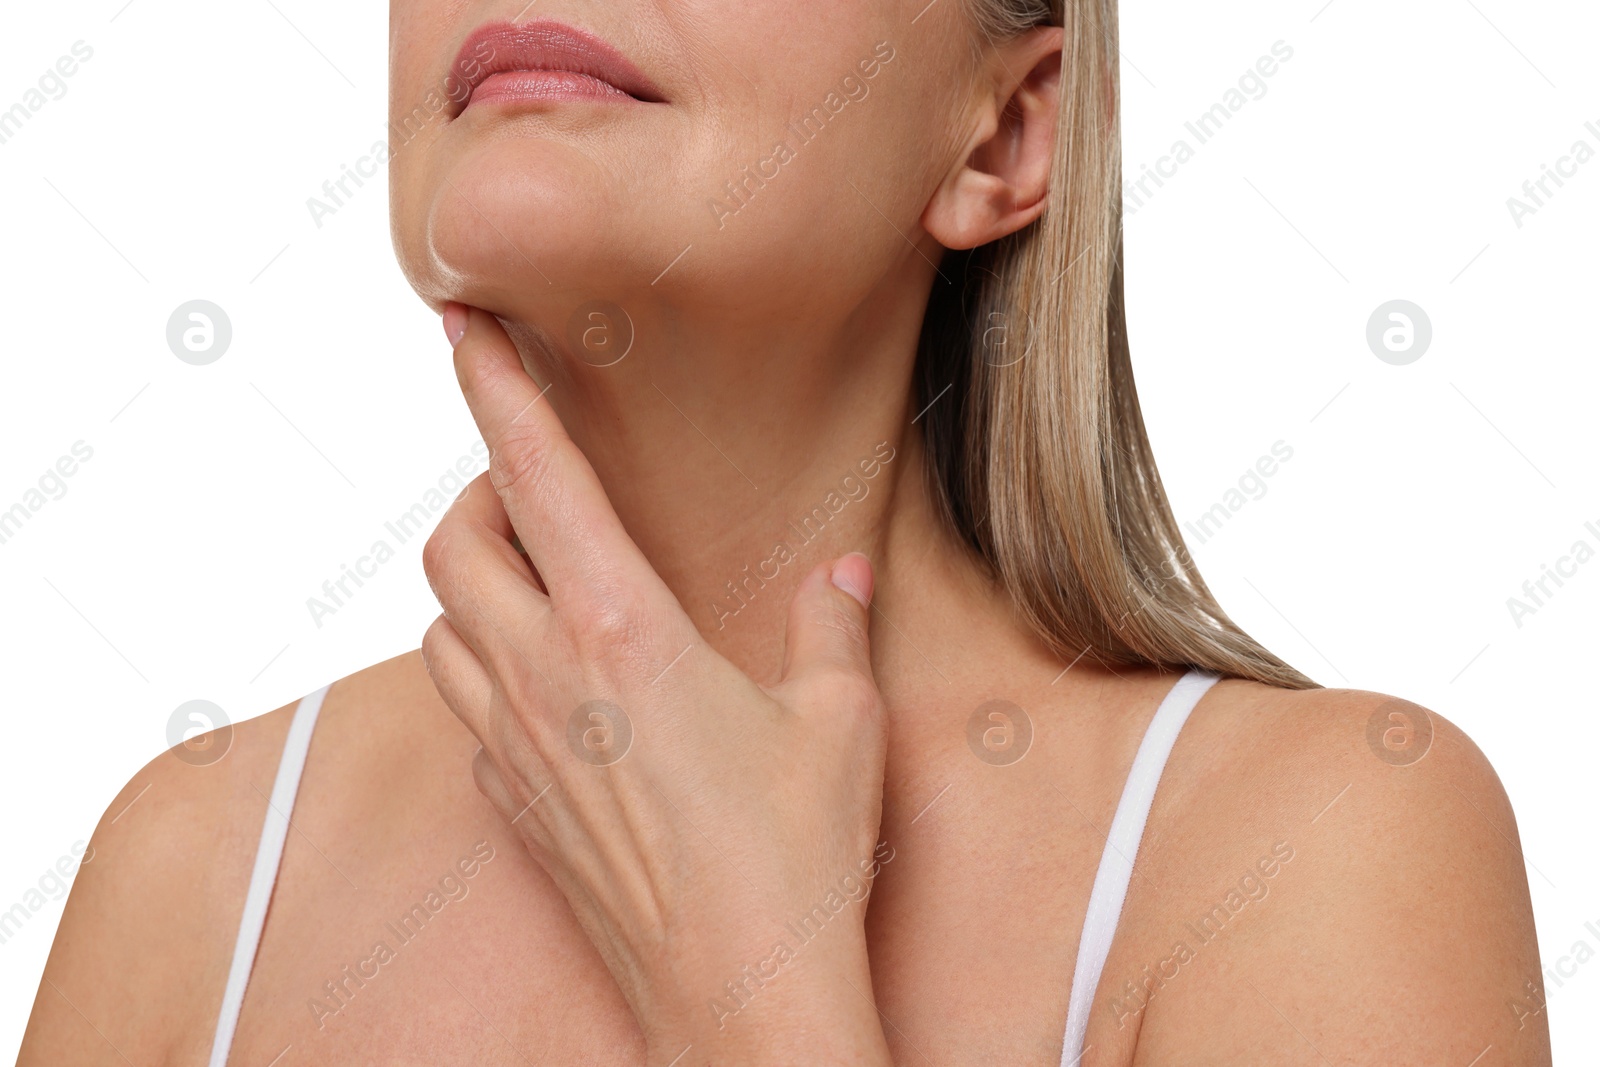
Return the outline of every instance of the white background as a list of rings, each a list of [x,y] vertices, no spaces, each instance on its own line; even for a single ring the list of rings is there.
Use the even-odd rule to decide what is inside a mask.
[[[1195,521],[1280,439],[1294,455],[1196,556],[1225,607],[1249,631],[1325,684],[1394,692],[1446,714],[1492,758],[1516,807],[1547,969],[1584,941],[1600,950],[1593,794],[1600,559],[1585,566],[1518,627],[1505,602],[1580,539],[1600,549],[1595,437],[1600,159],[1589,163],[1519,228],[1505,202],[1581,139],[1600,150],[1595,5],[1521,0],[1280,0],[1220,5],[1124,1],[1125,165],[1130,178],[1158,157],[1280,39],[1294,57],[1127,222],[1131,333],[1145,414],[1179,520]],[[0,109],[9,108],[79,39],[95,54],[0,152],[4,373],[0,387],[0,511],[11,506],[80,439],[94,455],[0,552],[7,736],[0,752],[0,910],[11,907],[91,829],[121,784],[165,747],[172,709],[201,697],[243,720],[415,644],[434,612],[413,542],[319,629],[304,602],[356,558],[475,441],[436,320],[409,291],[392,260],[381,179],[316,228],[305,202],[385,134],[386,10],[379,4],[269,0],[96,0],[83,4],[11,4],[0,40]],[[0,949],[0,1058],[14,1056],[61,910],[52,900]],[[1600,1049],[1600,962],[1546,983],[1557,1063]],[[178,362],[164,341],[172,309],[196,297],[219,303],[233,321],[233,347],[210,367]],[[1418,303],[1433,321],[1432,348],[1407,367],[1380,362],[1365,344],[1368,315],[1396,297]]]

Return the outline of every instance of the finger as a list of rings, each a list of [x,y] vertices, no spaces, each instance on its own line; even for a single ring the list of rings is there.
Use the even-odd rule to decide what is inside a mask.
[[[850,677],[872,683],[868,630],[873,574],[869,560],[859,553],[852,553],[830,564],[817,567],[805,578],[791,603],[786,635],[783,681],[810,676]]]
[[[483,310],[451,304],[447,311],[447,330],[453,342],[459,384],[491,454],[490,474],[511,522],[548,590],[557,601],[601,595],[628,582],[659,582],[621,524],[590,464],[566,433],[544,393],[525,371],[516,349],[494,316]]]
[[[437,599],[458,624],[488,610],[501,621],[518,620],[549,610],[547,600],[529,560],[518,552],[513,542],[516,534],[487,473],[473,479],[451,505],[423,548],[423,567]]]
[[[541,595],[545,594],[543,583],[506,511],[489,475],[485,473],[474,478],[457,498],[452,507],[459,508],[459,518],[473,521],[488,534],[504,540],[515,553],[514,563],[530,572],[535,587]]]
[[[520,664],[532,667],[540,677],[548,675],[530,659],[530,651],[541,646],[536,637],[551,607],[526,559],[517,553],[508,537],[514,536],[500,500],[485,474],[478,476],[456,500],[424,546],[423,563],[429,584],[456,631],[489,670],[504,678]]]
[[[493,691],[492,679],[477,655],[468,645],[445,616],[441,615],[430,626],[422,639],[422,655],[425,667],[436,689],[449,708],[482,743],[488,723],[487,716]]]
[[[547,819],[552,816],[552,805],[556,802],[548,795],[557,787],[544,764],[536,761],[528,766],[534,773],[508,773],[486,747],[480,747],[474,755],[471,766],[474,782],[480,792],[513,829],[520,830],[526,843],[537,846],[534,857],[543,862],[539,850],[549,851],[552,841]]]
[[[510,826],[520,830],[536,843],[549,846],[550,836],[544,819],[554,802],[549,795],[555,787],[552,780],[545,780],[542,786],[529,779],[521,793],[513,788],[510,781],[486,749],[479,747],[472,760],[472,771],[475,784],[480,791],[502,815]],[[547,805],[541,812],[540,805]]]
[[[484,748],[479,747],[474,756],[471,767],[475,783],[478,789],[508,821],[524,806],[516,801],[509,787]]]

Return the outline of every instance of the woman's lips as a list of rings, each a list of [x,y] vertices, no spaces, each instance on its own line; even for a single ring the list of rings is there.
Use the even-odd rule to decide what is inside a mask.
[[[474,88],[467,106],[494,101],[512,101],[566,98],[615,99],[633,100],[629,94],[609,83],[586,74],[557,70],[516,70],[491,74]]]
[[[480,104],[546,100],[578,100],[664,102],[662,93],[639,69],[609,43],[593,35],[558,22],[544,20],[518,25],[502,22],[485,24],[466,38],[453,68],[468,80],[469,93],[457,112]]]

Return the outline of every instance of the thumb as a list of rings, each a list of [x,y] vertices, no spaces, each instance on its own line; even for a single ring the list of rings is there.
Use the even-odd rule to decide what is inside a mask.
[[[813,672],[858,674],[871,679],[868,632],[869,610],[874,584],[872,565],[862,553],[851,553],[831,563],[817,566],[802,583],[791,603],[787,627],[783,676],[785,680]]]

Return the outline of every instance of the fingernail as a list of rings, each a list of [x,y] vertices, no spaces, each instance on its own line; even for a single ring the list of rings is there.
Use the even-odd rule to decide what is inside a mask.
[[[443,327],[448,340],[453,348],[457,346],[466,333],[468,324],[468,313],[465,306],[456,302],[448,302],[445,307],[443,314]]]
[[[873,570],[870,562],[863,553],[853,552],[836,561],[831,572],[831,582],[838,588],[846,592],[858,601],[864,608],[869,606],[873,592],[874,580]]]

